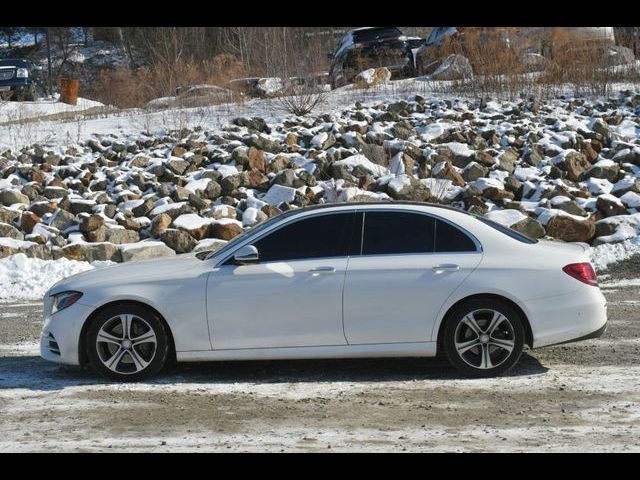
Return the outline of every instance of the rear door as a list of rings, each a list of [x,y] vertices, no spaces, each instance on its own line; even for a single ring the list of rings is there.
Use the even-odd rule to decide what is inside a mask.
[[[344,295],[344,321],[345,335],[349,344],[405,343],[432,341],[431,332],[439,311],[445,301],[462,282],[478,265],[482,256],[481,246],[474,238],[444,219],[418,212],[394,210],[380,211],[372,210],[364,213],[361,256],[351,256],[345,280]]]

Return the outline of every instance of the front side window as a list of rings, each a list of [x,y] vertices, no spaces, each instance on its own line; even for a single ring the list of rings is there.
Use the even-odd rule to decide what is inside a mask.
[[[434,218],[429,216],[405,212],[365,212],[363,244],[363,255],[374,255],[420,253],[432,253],[434,249]]]
[[[347,252],[350,229],[352,225],[353,212],[319,215],[299,220],[284,226],[256,241],[253,244],[258,250],[261,263],[291,260],[346,256]]]

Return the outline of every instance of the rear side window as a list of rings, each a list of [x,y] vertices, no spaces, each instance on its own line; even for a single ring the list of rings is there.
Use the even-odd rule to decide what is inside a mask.
[[[300,220],[280,228],[253,243],[258,250],[261,262],[269,262],[313,258],[346,256],[354,212],[320,215]]]
[[[438,219],[436,222],[435,231],[435,252],[441,253],[452,252],[472,252],[477,251],[475,243],[468,235],[458,228],[442,220]]]
[[[435,219],[429,216],[404,212],[365,212],[363,244],[363,255],[405,254],[410,253],[432,253],[434,249],[434,231]]]

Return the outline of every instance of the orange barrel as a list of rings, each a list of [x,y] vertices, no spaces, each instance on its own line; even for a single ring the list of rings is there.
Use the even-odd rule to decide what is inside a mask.
[[[76,105],[78,96],[79,86],[79,80],[75,79],[62,78],[60,86],[60,98],[61,102],[72,105]]]

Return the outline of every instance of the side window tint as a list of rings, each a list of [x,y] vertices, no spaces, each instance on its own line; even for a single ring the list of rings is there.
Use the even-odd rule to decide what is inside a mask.
[[[363,244],[363,255],[403,254],[408,253],[432,253],[434,246],[434,227],[435,221],[433,217],[424,215],[404,212],[365,212],[365,226]]]
[[[473,252],[477,250],[475,243],[468,235],[458,228],[444,221],[438,219],[436,223],[436,229],[435,252]]]
[[[351,221],[354,214],[350,212],[346,213],[321,215],[297,221],[281,228],[254,242],[254,246],[259,250],[260,262],[267,262],[314,258],[345,256],[347,252]]]

